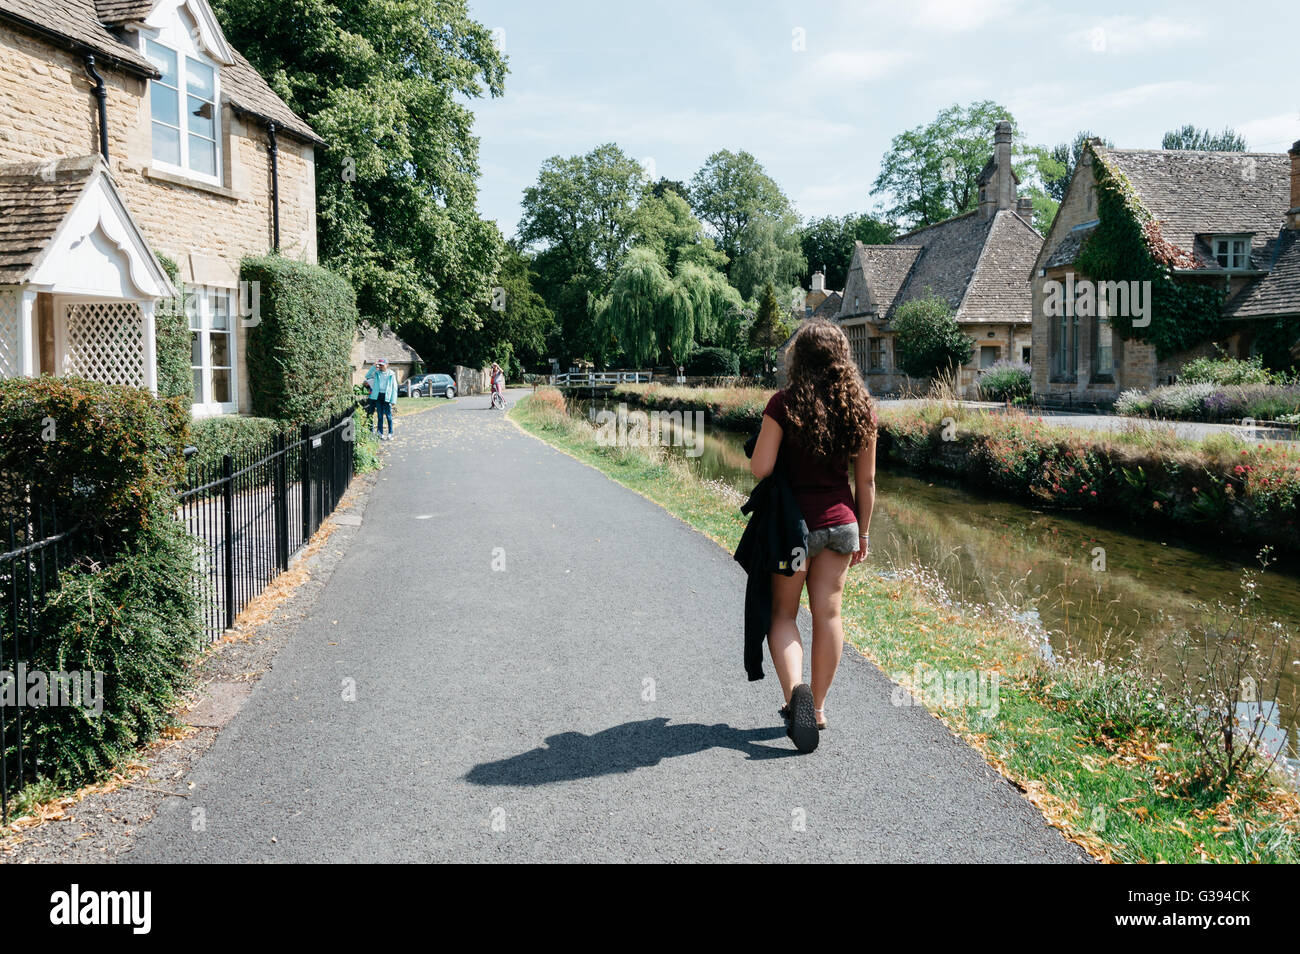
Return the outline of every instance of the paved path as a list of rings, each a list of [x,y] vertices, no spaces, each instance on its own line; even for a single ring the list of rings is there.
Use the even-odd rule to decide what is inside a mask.
[[[835,725],[814,755],[797,755],[779,725],[776,675],[753,685],[744,678],[741,649],[743,573],[724,550],[645,500],[514,428],[477,396],[404,419],[355,538],[325,588],[239,712],[193,770],[191,799],[166,799],[127,857],[137,861],[1078,861],[1082,854],[1043,822],[1033,807],[920,707],[891,707],[891,682],[858,655],[848,652],[827,711]],[[504,548],[505,570],[491,569],[496,547]],[[342,700],[351,679],[357,701]]]

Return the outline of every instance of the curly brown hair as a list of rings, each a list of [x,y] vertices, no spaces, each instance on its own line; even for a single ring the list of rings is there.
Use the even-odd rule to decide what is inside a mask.
[[[808,320],[799,330],[787,353],[787,385],[785,392],[787,418],[796,444],[815,455],[847,461],[857,455],[877,430],[869,392],[852,357],[847,337],[839,326],[827,320]]]

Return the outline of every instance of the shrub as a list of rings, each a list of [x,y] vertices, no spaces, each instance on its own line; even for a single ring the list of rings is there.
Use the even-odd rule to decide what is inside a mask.
[[[1146,393],[1138,389],[1129,389],[1121,393],[1115,403],[1114,407],[1117,414],[1125,416],[1146,416],[1150,414],[1154,403]]]
[[[705,347],[692,352],[683,364],[688,375],[709,377],[738,376],[740,372],[740,360],[738,355],[729,349],[717,347]]]
[[[1199,357],[1185,364],[1176,379],[1181,384],[1205,384],[1228,385],[1266,384],[1275,383],[1273,375],[1263,367],[1261,356],[1255,356],[1245,359],[1233,359],[1220,350],[1217,355]]]
[[[193,375],[191,365],[191,336],[190,325],[185,307],[185,290],[178,282],[178,268],[175,262],[163,255],[156,255],[169,278],[182,294],[180,298],[161,301],[155,309],[155,332],[158,394],[162,397],[180,397],[190,403],[193,399]]]
[[[1032,392],[1032,379],[1030,369],[1022,364],[1003,361],[993,365],[981,373],[977,383],[980,395],[984,400],[1001,402],[1008,401],[1014,402],[1028,400]]]
[[[59,587],[41,608],[28,671],[102,673],[102,711],[98,715],[84,706],[41,706],[24,710],[26,742],[44,774],[67,786],[98,778],[166,726],[188,678],[188,666],[201,648],[202,630],[194,571],[199,558],[194,539],[169,512],[158,512],[145,529],[124,545],[117,559],[108,563],[82,562],[61,573]]]
[[[226,454],[240,456],[255,452],[267,446],[286,426],[274,419],[226,415],[195,420],[191,426],[191,443],[198,451],[190,459],[191,466],[198,465],[206,469],[220,465],[221,459]]]
[[[246,258],[240,267],[243,280],[258,283],[259,321],[248,329],[246,355],[253,414],[296,424],[309,423],[346,410],[352,399],[350,356],[356,329],[357,311],[354,291],[344,278],[316,265],[272,254],[257,258]]]
[[[961,329],[945,300],[934,294],[923,298],[910,300],[898,308],[891,323],[896,334],[895,343],[899,369],[916,378],[930,377],[954,367],[959,367],[971,359],[974,351],[974,343]]]
[[[68,378],[45,376],[0,381],[0,510],[10,510],[27,496],[29,486],[34,499],[57,504],[64,527],[85,520],[103,527],[108,537],[141,529],[166,508],[165,503],[186,472],[181,451],[186,442],[190,413],[185,399],[160,399],[141,389]]]

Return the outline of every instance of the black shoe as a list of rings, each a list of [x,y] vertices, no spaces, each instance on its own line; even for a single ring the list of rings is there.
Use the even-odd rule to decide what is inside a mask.
[[[808,684],[799,684],[793,689],[788,707],[790,711],[787,734],[801,753],[810,753],[818,747],[819,735],[815,717],[812,692]]]

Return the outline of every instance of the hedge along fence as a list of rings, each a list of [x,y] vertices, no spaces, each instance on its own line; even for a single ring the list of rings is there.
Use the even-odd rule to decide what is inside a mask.
[[[186,681],[187,667],[199,651],[202,633],[195,570],[200,558],[193,540],[175,518],[175,490],[183,478],[189,407],[183,398],[157,398],[144,390],[66,378],[45,377],[0,381],[0,513],[26,529],[27,511],[40,503],[57,507],[60,531],[80,527],[57,552],[44,547],[32,556],[10,555],[0,566],[2,669],[25,663],[28,672],[64,672],[99,678],[98,713],[86,705],[49,705],[1,710],[8,767],[23,766],[22,774],[7,776],[11,785],[38,778],[66,786],[94,780],[165,725]],[[58,568],[57,585],[46,588],[44,578]],[[39,572],[42,591],[33,595],[29,585]]]
[[[65,523],[89,520],[110,534],[129,534],[142,530],[165,509],[174,489],[185,477],[185,466],[181,451],[187,439],[190,410],[187,401],[177,398],[156,398],[146,390],[94,382],[74,377],[43,377],[0,380],[0,508],[8,509],[26,499],[28,491],[42,503],[56,503]]]
[[[356,294],[346,279],[319,266],[273,254],[243,259],[240,278],[255,289],[258,312],[247,330],[246,359],[253,414],[296,424],[308,423],[344,411],[353,401],[350,360],[357,322]]]
[[[921,411],[886,411],[881,414],[882,454],[916,470],[939,474],[1040,507],[1131,519],[1184,532],[1201,533],[1249,544],[1270,544],[1287,551],[1300,550],[1295,530],[1300,500],[1300,452],[1286,445],[1245,443],[1225,433],[1199,442],[1181,439],[1165,431],[1101,434],[1045,425],[1041,419],[1015,413],[996,415],[964,412],[952,407],[932,406]]]

